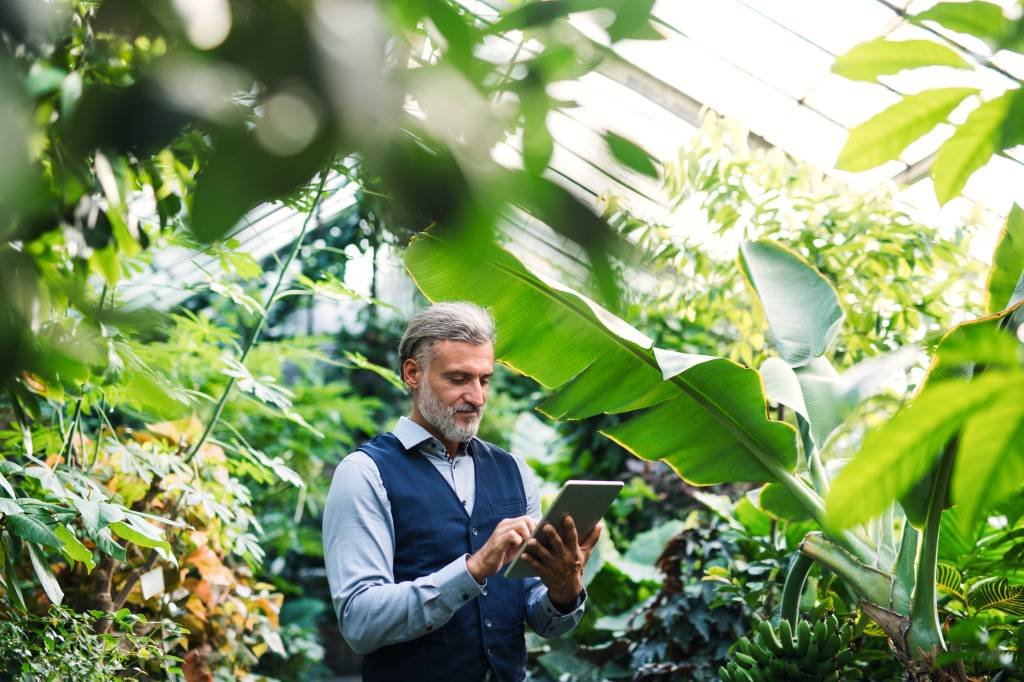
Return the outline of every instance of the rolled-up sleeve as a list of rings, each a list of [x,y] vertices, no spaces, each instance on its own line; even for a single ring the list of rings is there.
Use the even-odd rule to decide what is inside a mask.
[[[384,646],[414,639],[443,626],[463,604],[480,595],[482,587],[469,573],[464,554],[436,572],[412,581],[395,583],[393,572],[394,544],[394,529],[387,495],[375,464],[366,454],[357,451],[344,459],[336,469],[324,510],[323,531],[326,571],[341,634],[356,653],[368,653]]]

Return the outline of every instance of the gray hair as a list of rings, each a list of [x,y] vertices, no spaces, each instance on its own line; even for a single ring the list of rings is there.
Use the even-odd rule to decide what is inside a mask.
[[[473,303],[462,301],[435,303],[415,315],[409,322],[399,344],[399,368],[400,374],[406,360],[412,358],[424,366],[429,362],[433,348],[441,340],[460,341],[475,344],[494,343],[496,337],[494,319],[487,310]]]

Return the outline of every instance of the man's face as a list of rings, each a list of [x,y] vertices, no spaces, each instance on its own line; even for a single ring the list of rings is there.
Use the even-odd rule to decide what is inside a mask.
[[[464,443],[476,434],[487,398],[487,389],[495,369],[495,347],[488,343],[474,344],[461,341],[438,341],[433,348],[433,354],[425,369],[413,360],[407,360],[407,365],[403,369],[407,381],[416,392],[416,401],[420,414],[447,439]]]
[[[406,378],[416,392],[417,405],[421,414],[450,441],[466,442],[476,434],[487,398],[490,379],[493,374],[493,347],[491,343],[477,344],[448,340],[436,342],[432,356],[425,369],[412,361],[407,361]],[[408,366],[409,362],[414,363],[415,367]]]

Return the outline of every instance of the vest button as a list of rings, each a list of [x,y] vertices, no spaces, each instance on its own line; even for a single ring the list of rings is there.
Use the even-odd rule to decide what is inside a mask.
[[[490,628],[494,625],[493,624],[491,619],[487,618],[488,619],[485,619],[484,623],[486,627]]]
[[[478,528],[474,527],[471,530],[471,531],[474,536],[478,535]]]

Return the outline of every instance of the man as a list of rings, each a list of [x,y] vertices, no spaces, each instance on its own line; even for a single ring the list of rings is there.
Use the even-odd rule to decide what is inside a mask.
[[[355,651],[364,654],[363,679],[367,682],[398,680],[435,680],[447,682],[524,679],[525,673],[524,620],[543,637],[559,636],[577,626],[584,609],[583,569],[600,534],[600,526],[580,543],[570,517],[565,517],[562,535],[546,525],[546,543],[529,540],[526,559],[541,578],[505,579],[499,572],[530,536],[541,516],[537,482],[523,460],[475,437],[485,405],[493,369],[494,323],[488,312],[472,303],[438,303],[417,314],[409,323],[398,348],[402,377],[414,396],[411,417],[402,417],[392,432],[380,434],[346,457],[337,468],[325,507],[323,524],[325,559],[331,592],[342,635]]]

